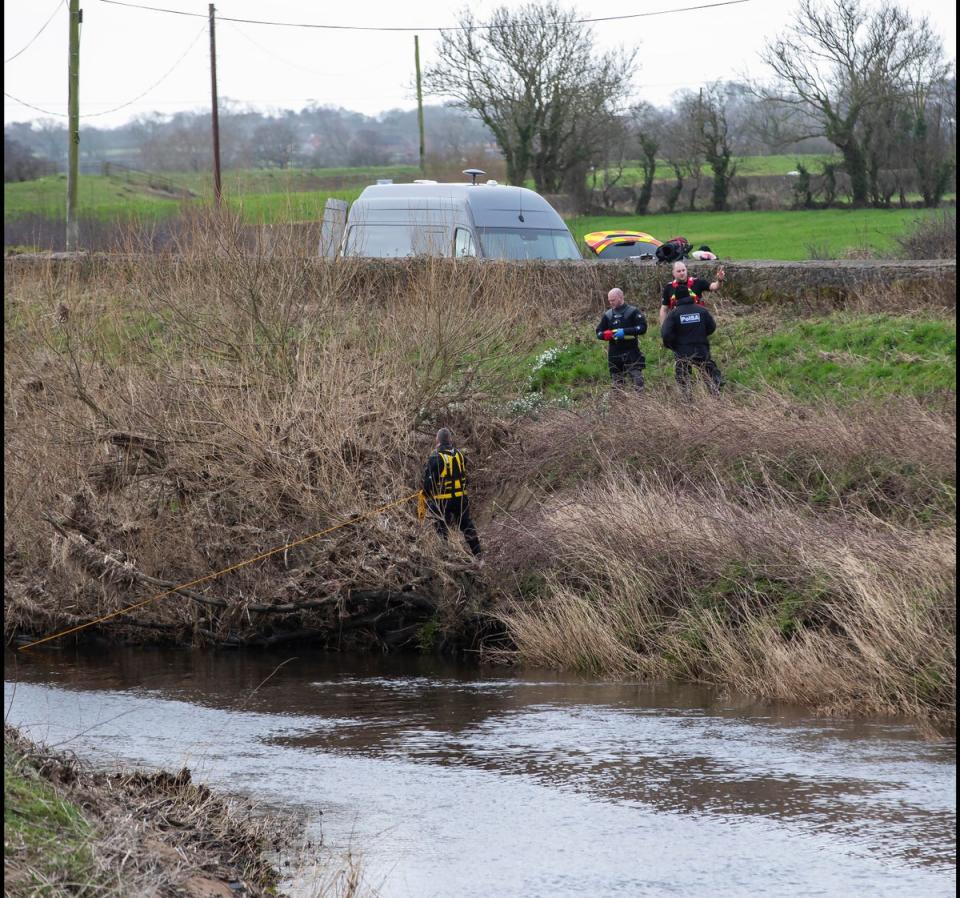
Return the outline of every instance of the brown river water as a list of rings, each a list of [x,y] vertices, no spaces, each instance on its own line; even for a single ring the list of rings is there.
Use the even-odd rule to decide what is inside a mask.
[[[206,652],[134,648],[78,652],[53,648],[5,656],[5,719],[36,740],[70,750],[94,764],[192,769],[194,780],[304,818],[316,860],[337,865],[347,851],[360,858],[365,882],[385,898],[605,898],[609,896],[937,896],[955,895],[955,741],[925,741],[906,721],[827,719],[795,707],[763,704],[691,686],[602,681],[544,671],[485,668],[434,659],[329,655],[302,650],[279,653]],[[288,886],[304,898],[317,890],[303,873]]]

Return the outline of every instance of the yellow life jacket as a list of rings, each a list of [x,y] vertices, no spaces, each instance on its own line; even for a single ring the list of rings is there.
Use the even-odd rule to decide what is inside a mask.
[[[434,491],[432,498],[438,500],[457,498],[466,495],[466,484],[464,459],[459,450],[446,448],[437,450],[437,454],[442,464],[442,469],[438,478],[434,484]]]

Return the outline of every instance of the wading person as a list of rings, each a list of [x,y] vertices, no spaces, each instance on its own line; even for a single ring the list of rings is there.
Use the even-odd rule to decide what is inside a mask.
[[[676,380],[685,394],[689,393],[692,371],[697,370],[705,379],[713,393],[719,394],[723,383],[720,371],[711,358],[709,340],[716,328],[715,320],[709,310],[704,306],[695,302],[694,297],[682,286],[678,291],[675,306],[667,315],[661,326],[661,335],[664,346],[674,351]]]
[[[702,297],[704,293],[719,290],[723,282],[725,275],[722,265],[717,269],[715,281],[710,282],[702,278],[695,278],[688,275],[687,267],[683,261],[674,262],[672,270],[674,280],[663,288],[659,313],[659,320],[662,325],[666,317],[676,304],[680,293],[685,292],[691,296],[694,303],[703,304]]]
[[[467,475],[463,454],[454,447],[451,433],[448,428],[441,428],[437,433],[434,450],[429,457],[424,470],[422,486],[428,509],[440,537],[447,539],[450,525],[455,526],[461,530],[472,553],[479,558],[481,550],[477,532],[470,515],[467,493]]]
[[[615,287],[609,291],[607,299],[609,308],[605,312],[596,330],[597,339],[608,341],[608,367],[614,386],[619,388],[625,386],[627,375],[631,379],[634,387],[638,392],[643,390],[644,385],[643,370],[645,366],[645,358],[639,348],[638,342],[639,336],[647,332],[647,322],[642,312],[635,307],[626,303],[622,289]]]

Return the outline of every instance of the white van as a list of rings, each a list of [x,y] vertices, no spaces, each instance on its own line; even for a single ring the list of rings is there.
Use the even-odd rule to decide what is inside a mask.
[[[474,178],[474,183],[438,183],[425,180],[403,185],[385,181],[365,188],[345,216],[346,203],[328,200],[321,243],[321,254],[379,258],[425,255],[457,258],[565,260],[582,258],[575,241],[560,215],[538,194],[526,188],[500,185],[492,181],[476,183],[476,176],[484,173],[474,169],[464,172]]]

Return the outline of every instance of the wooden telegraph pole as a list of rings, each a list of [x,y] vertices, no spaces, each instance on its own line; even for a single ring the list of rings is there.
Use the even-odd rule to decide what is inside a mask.
[[[211,112],[213,147],[214,185],[214,193],[216,205],[220,208],[222,191],[221,182],[220,153],[218,111],[218,103],[216,71],[215,18],[215,10],[214,3],[209,3],[209,20],[211,72],[212,105]]]
[[[425,164],[425,149],[423,105],[421,76],[418,35],[414,35],[415,55],[416,85],[418,110],[419,144],[419,164],[422,177],[426,177]]]
[[[79,147],[79,32],[82,13],[79,7],[79,0],[70,0],[69,9],[68,97],[68,166],[67,189],[66,250],[71,253],[77,250],[79,239],[79,227],[77,217],[78,171]]]

